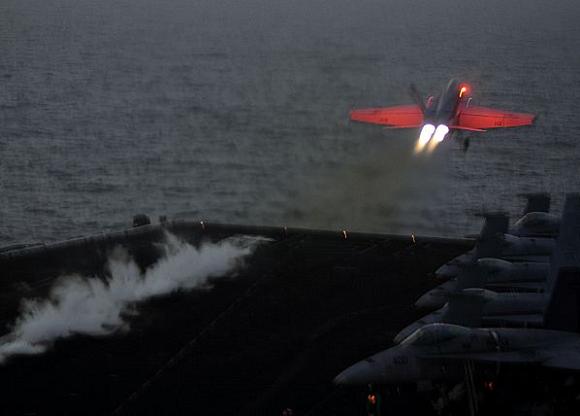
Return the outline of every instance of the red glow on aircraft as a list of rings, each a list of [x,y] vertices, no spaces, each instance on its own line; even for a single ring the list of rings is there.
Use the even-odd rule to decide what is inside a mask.
[[[357,109],[350,112],[350,120],[358,122],[382,125],[394,128],[419,128],[423,136],[431,130],[430,137],[422,137],[419,147],[424,148],[434,135],[436,130],[430,127],[446,126],[452,135],[454,131],[461,130],[476,132],[483,132],[488,129],[527,126],[533,124],[536,115],[512,112],[471,105],[471,86],[452,79],[439,97],[429,97],[425,102],[412,85],[411,93],[417,104],[378,108]],[[442,141],[446,137],[447,133],[442,137],[437,137],[438,141]],[[425,126],[429,126],[428,130],[424,130]],[[443,127],[439,131],[444,131]]]

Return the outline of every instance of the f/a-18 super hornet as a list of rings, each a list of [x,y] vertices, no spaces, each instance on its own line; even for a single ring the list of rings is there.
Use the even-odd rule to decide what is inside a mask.
[[[397,384],[427,380],[460,380],[463,375],[463,364],[469,361],[476,363],[491,364],[503,363],[512,364],[530,364],[539,365],[549,368],[580,371],[580,334],[573,332],[548,329],[498,328],[471,328],[450,324],[434,323],[422,327],[408,337],[399,344],[355,364],[340,373],[333,381],[337,384]]]
[[[508,229],[508,217],[504,214],[487,215],[475,248],[440,267],[435,273],[438,279],[447,281],[424,294],[415,303],[415,307],[434,310],[444,306],[451,295],[467,288],[483,288],[504,291],[513,290],[521,292],[526,291],[543,291],[549,267],[548,261],[554,242],[550,237],[557,236],[560,223],[560,218],[548,213],[551,198],[546,194],[526,194],[527,202],[522,218],[516,222],[517,227],[510,229],[508,234],[504,234]],[[505,241],[518,241],[510,247],[505,247]],[[491,293],[483,292],[488,299],[497,299]],[[536,221],[521,221],[536,215]],[[528,236],[514,239],[513,234]],[[493,307],[488,304],[488,309]]]
[[[509,230],[509,218],[504,214],[491,214],[485,215],[486,220],[479,236],[476,248],[453,259],[437,269],[434,274],[438,279],[445,280],[457,277],[465,266],[472,264],[475,260],[488,257],[504,258],[511,261],[526,262],[546,262],[551,251],[553,243],[552,239],[557,235],[560,224],[559,218],[549,213],[550,201],[549,195],[542,193],[525,194],[527,201],[522,217]]]
[[[538,291],[543,289],[549,267],[548,262],[554,246],[554,239],[529,237],[513,237],[508,234],[501,234],[487,238],[483,232],[482,237],[478,242],[473,252],[468,253],[467,259],[459,263],[460,258],[439,268],[435,274],[439,280],[448,280],[424,294],[416,301],[415,306],[419,308],[432,309],[439,308],[446,303],[450,294],[466,288],[485,288],[495,290]]]
[[[422,295],[415,304],[419,308],[434,309],[441,308],[447,301],[451,294],[466,288],[484,288],[496,290],[539,291],[543,289],[549,266],[545,256],[535,256],[540,250],[550,252],[553,245],[552,237],[557,236],[560,225],[560,218],[548,213],[550,200],[549,195],[543,194],[526,194],[528,201],[522,217],[509,232],[528,237],[517,237],[519,242],[529,242],[520,246],[518,256],[504,256],[509,252],[514,253],[513,248],[508,251],[502,249],[502,244],[494,243],[493,232],[505,232],[507,217],[500,215],[487,220],[476,247],[463,262],[459,262],[455,259],[439,268],[435,273],[438,278],[449,280]],[[521,255],[521,249],[530,250],[526,256]],[[468,270],[468,266],[477,266],[477,270]],[[527,219],[533,219],[535,215],[535,221],[523,221]]]
[[[525,126],[533,124],[535,116],[530,114],[510,112],[472,105],[471,88],[467,83],[452,79],[439,96],[430,96],[424,101],[414,86],[410,87],[410,92],[416,104],[379,108],[354,109],[350,114],[350,120],[358,122],[376,124],[387,126],[393,128],[419,128],[420,132],[415,149],[417,153],[424,150],[433,151],[446,137],[451,132],[461,130],[473,132],[484,132],[488,129]]]
[[[442,379],[457,379],[461,377],[463,365],[467,362],[478,363],[532,364],[550,368],[574,371],[580,371],[580,308],[578,302],[580,298],[580,210],[580,196],[568,198],[559,237],[558,249],[554,255],[550,273],[554,273],[554,282],[543,318],[543,329],[531,328],[470,328],[453,324],[439,323],[428,324],[416,330],[397,345],[351,366],[336,377],[335,382],[339,384],[397,383]]]
[[[402,329],[394,338],[394,343],[399,343],[416,330],[428,324],[435,323],[447,323],[473,327],[507,326],[512,327],[541,327],[543,323],[543,315],[549,296],[549,292],[532,293],[528,292],[495,292],[484,288],[471,287],[450,293],[445,304],[439,309],[430,313]]]
[[[473,327],[488,326],[516,326],[539,327],[543,322],[543,313],[556,276],[553,265],[567,240],[559,237],[552,258],[552,264],[544,263],[511,263],[492,258],[482,258],[465,267],[459,276],[428,292],[415,303],[424,307],[439,307],[439,309],[425,316],[401,330],[395,338],[395,342],[400,342],[417,329],[429,323],[449,323]],[[580,202],[575,195],[569,195],[566,199],[561,227],[565,228],[574,223],[576,216],[580,216]],[[536,293],[521,293],[522,290],[535,290]],[[493,292],[490,288],[505,291],[499,293]]]
[[[451,295],[468,288],[482,288],[491,290],[529,292],[537,292],[543,290],[550,268],[549,263],[539,262],[512,262],[495,258],[482,258],[475,261],[475,263],[464,267],[458,276],[447,281],[423,294],[415,303],[416,307],[422,309],[432,309],[441,308],[449,299]]]

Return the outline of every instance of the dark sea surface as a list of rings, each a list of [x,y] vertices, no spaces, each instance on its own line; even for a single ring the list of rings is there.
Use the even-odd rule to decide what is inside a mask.
[[[477,231],[481,221],[473,216],[480,211],[503,209],[516,216],[524,206],[518,192],[552,191],[556,211],[560,209],[565,192],[580,191],[578,136],[580,129],[580,1],[361,0],[357,1],[203,0],[3,0],[0,4],[0,244],[37,240],[48,241],[126,227],[135,213],[189,217],[207,221],[457,236]],[[491,131],[472,139],[468,153],[463,153],[459,142],[445,142],[432,157],[416,157],[411,153],[417,133],[348,123],[350,108],[409,103],[408,86],[413,81],[424,94],[437,93],[452,76],[471,82],[476,104],[539,114],[536,127]]]

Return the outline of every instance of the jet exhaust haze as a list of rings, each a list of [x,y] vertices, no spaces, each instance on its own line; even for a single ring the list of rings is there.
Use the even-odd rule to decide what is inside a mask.
[[[209,278],[223,276],[234,271],[244,257],[250,254],[260,239],[244,238],[231,238],[218,243],[206,243],[197,248],[168,234],[164,246],[164,255],[143,273],[134,260],[122,249],[115,250],[108,260],[107,266],[109,274],[107,279],[74,275],[61,277],[51,290],[47,299],[39,300],[28,299],[23,301],[20,315],[16,320],[10,333],[0,339],[0,363],[5,363],[8,358],[14,355],[38,354],[45,352],[55,340],[78,334],[96,336],[105,336],[120,330],[128,330],[129,324],[126,319],[131,314],[136,315],[135,303],[181,290],[210,287]]]
[[[367,146],[361,146],[360,152],[353,161],[326,170],[322,168],[316,171],[309,171],[297,178],[301,187],[288,203],[283,220],[285,225],[314,228],[359,231],[384,231],[406,234],[413,232],[420,234],[431,234],[445,232],[440,226],[442,217],[448,212],[437,212],[424,208],[441,206],[439,200],[444,190],[448,178],[443,156],[436,152],[428,157],[416,157],[413,153],[414,142],[408,141],[412,136],[408,134],[390,133],[394,135],[392,140],[385,141],[383,135],[370,136]]]

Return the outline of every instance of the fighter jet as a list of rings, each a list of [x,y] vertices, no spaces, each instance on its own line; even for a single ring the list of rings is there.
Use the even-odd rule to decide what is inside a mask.
[[[512,262],[495,258],[483,258],[476,260],[475,265],[465,267],[457,277],[453,278],[423,294],[415,303],[416,308],[427,309],[435,309],[443,307],[452,294],[467,288],[484,288],[492,290],[513,290],[533,292],[538,292],[543,290],[546,278],[549,272],[549,263],[531,262]]]
[[[453,259],[436,270],[434,275],[441,280],[447,280],[458,276],[466,266],[473,264],[477,259],[487,257],[495,257],[510,261],[523,262],[547,262],[554,246],[554,238],[520,237],[505,233],[497,233],[493,235],[486,235],[482,233],[482,237],[478,241],[475,249]]]
[[[417,153],[424,150],[433,151],[445,138],[449,133],[458,130],[464,130],[474,132],[483,132],[489,129],[525,126],[533,124],[536,117],[532,114],[516,113],[471,105],[471,88],[467,83],[452,79],[443,90],[439,96],[430,96],[424,102],[415,87],[411,84],[410,92],[416,104],[377,108],[371,108],[357,109],[350,112],[350,120],[363,123],[378,124],[394,128],[420,128],[420,134],[414,149]]]
[[[431,152],[446,138],[448,134],[458,130],[474,132],[483,132],[488,129],[524,126],[533,124],[535,116],[531,114],[509,112],[471,105],[471,88],[467,83],[452,79],[439,96],[430,96],[424,102],[414,85],[410,87],[410,92],[416,103],[415,104],[381,108],[356,109],[350,112],[350,120],[357,122],[382,125],[394,128],[420,128],[420,133],[414,150],[418,153],[424,150]]]
[[[415,329],[427,323],[442,322],[473,326],[497,325],[520,326],[535,326],[541,323],[541,314],[547,301],[547,294],[539,292],[549,291],[553,286],[553,275],[550,263],[539,263],[529,262],[511,263],[504,260],[492,258],[482,258],[465,267],[456,279],[452,279],[422,295],[414,305],[419,308],[439,309],[407,327],[397,335],[396,340],[400,340]],[[562,249],[556,245],[556,252]],[[492,290],[500,291],[505,293],[496,293]],[[563,242],[559,238],[558,245]]]
[[[499,241],[506,238],[493,233],[506,231],[507,225],[507,216],[500,214],[487,217],[475,249],[441,266],[435,273],[436,277],[447,281],[422,295],[414,305],[419,308],[434,309],[442,308],[448,300],[451,294],[466,288],[484,288],[493,290],[542,291],[549,267],[546,254],[536,255],[542,251],[550,252],[554,240],[543,238],[536,240],[535,236],[552,237],[557,236],[561,220],[554,216],[547,217],[550,205],[550,196],[544,193],[523,194],[527,201],[522,217],[510,232],[519,236],[523,235],[532,237],[507,237],[510,240],[524,243],[510,248],[503,248]],[[472,265],[479,266],[481,273],[465,270]],[[524,221],[528,219],[532,219],[536,214],[539,221]],[[540,245],[545,247],[538,248],[538,240]]]
[[[397,345],[357,363],[340,373],[333,381],[337,384],[397,384],[427,380],[460,380],[463,375],[463,364],[468,361],[486,364],[506,363],[511,364],[530,364],[539,365],[549,368],[580,371],[580,334],[563,331],[544,329],[499,328],[470,328],[449,324],[436,323],[427,325],[419,329]]]
[[[395,336],[394,342],[399,343],[418,329],[428,324],[435,323],[446,323],[472,327],[491,327],[495,326],[522,327],[541,327],[543,323],[543,314],[549,295],[545,293],[517,293],[505,292],[499,293],[479,288],[468,288],[459,291],[450,293],[446,304],[441,308],[427,315],[407,326]]]
[[[543,317],[544,329],[498,328],[469,328],[452,324],[436,323],[426,325],[418,329],[395,346],[372,356],[348,368],[335,378],[337,384],[380,383],[398,383],[446,378],[459,379],[462,365],[468,361],[483,363],[533,364],[551,368],[580,371],[580,306],[578,301],[580,292],[580,195],[574,195],[567,198],[558,238],[558,246],[553,255],[551,269],[553,285]]]
[[[521,245],[526,243],[526,238],[552,238],[557,235],[560,223],[559,218],[548,213],[550,206],[550,196],[544,193],[522,194],[527,200],[526,206],[521,217],[512,228],[508,230],[509,220],[506,214],[490,214],[484,215],[485,221],[483,228],[479,236],[476,248],[455,258],[443,265],[435,271],[435,276],[441,280],[446,280],[456,278],[466,265],[470,265],[479,258],[486,257],[500,257],[514,261],[524,261],[547,262],[546,253],[534,255],[530,253],[522,254],[528,248]],[[500,253],[500,247],[497,243],[498,233],[502,233],[517,237],[524,237],[524,240],[507,237],[516,246],[515,249],[520,252],[510,257],[509,253]],[[549,241],[540,239],[550,245]],[[513,254],[514,248],[509,249]]]
[[[334,379],[337,384],[400,383],[426,380],[449,379],[456,380],[461,378],[462,365],[467,361],[479,363],[535,364],[550,368],[580,371],[580,348],[578,295],[580,294],[580,268],[576,259],[574,266],[561,267],[557,279],[558,283],[553,292],[544,317],[544,329],[500,328],[473,328],[443,323],[432,323],[418,329],[395,346],[372,356],[348,368]]]
[[[436,273],[438,278],[449,278],[448,281],[422,295],[415,304],[419,308],[437,309],[442,307],[448,300],[451,294],[463,289],[476,287],[497,290],[538,291],[542,290],[548,271],[548,264],[545,257],[533,255],[543,251],[550,252],[553,245],[553,239],[529,237],[512,237],[508,236],[507,240],[522,242],[527,242],[522,246],[515,243],[515,247],[506,248],[492,242],[499,237],[489,235],[500,227],[505,227],[505,223],[499,223],[496,217],[495,226],[490,233],[488,229],[487,220],[476,248],[487,241],[488,247],[484,250],[479,250],[479,256],[486,255],[491,255],[511,260],[518,260],[518,262],[510,262],[497,258],[480,258],[459,267],[449,263],[441,267]],[[521,219],[515,224],[521,234],[532,236],[542,235],[552,237],[558,234],[560,219],[556,217],[547,222],[543,221],[535,222],[531,225],[525,222],[518,226],[523,221],[533,215],[544,216],[549,215],[550,197],[546,194],[537,193],[524,195],[528,200]],[[465,273],[465,269],[469,264],[474,264],[480,268],[481,272],[470,271]],[[527,256],[521,257],[522,250],[529,250]],[[507,254],[514,254],[515,249],[520,256],[511,256]],[[496,246],[496,251],[490,248]],[[479,257],[473,254],[474,258]]]
[[[576,266],[562,268],[558,277],[558,285],[554,291],[544,318],[545,329],[497,328],[471,328],[450,324],[435,323],[423,326],[404,339],[400,344],[370,357],[348,368],[337,376],[334,381],[338,384],[366,384],[370,383],[393,384],[443,379],[457,380],[461,378],[463,365],[467,361],[486,364],[504,363],[509,364],[532,364],[557,369],[580,371],[580,348],[578,295],[580,294],[580,267]]]

